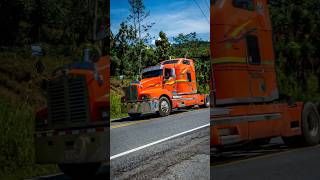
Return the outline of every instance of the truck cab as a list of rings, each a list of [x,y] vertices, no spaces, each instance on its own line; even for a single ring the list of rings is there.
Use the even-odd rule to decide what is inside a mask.
[[[138,116],[145,113],[153,113],[157,112],[162,116],[166,116],[170,114],[173,108],[174,109],[189,107],[196,105],[205,105],[209,102],[205,95],[198,94],[197,91],[196,74],[193,59],[178,58],[164,61],[161,62],[155,66],[145,68],[142,72],[142,80],[133,82],[125,89],[124,106],[124,110],[131,116]]]

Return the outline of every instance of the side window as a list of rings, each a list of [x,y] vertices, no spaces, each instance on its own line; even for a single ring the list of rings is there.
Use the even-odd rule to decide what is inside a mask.
[[[189,72],[187,72],[187,78],[188,82],[192,82],[191,73]]]
[[[165,72],[165,79],[170,79],[168,78],[173,77],[173,70],[171,69],[167,69],[166,67]]]
[[[183,60],[183,64],[190,65],[190,61],[188,60]]]
[[[253,0],[233,0],[233,6],[239,8],[248,10],[252,10],[250,11],[254,10],[254,5]]]
[[[260,53],[259,45],[257,36],[251,35],[247,35],[249,36],[246,36],[247,49],[247,53],[248,61],[250,64],[257,64],[255,65],[261,64],[261,60]]]

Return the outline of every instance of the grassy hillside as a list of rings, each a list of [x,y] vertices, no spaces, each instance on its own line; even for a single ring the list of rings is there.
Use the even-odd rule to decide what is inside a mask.
[[[54,165],[37,165],[34,161],[34,140],[33,136],[34,130],[34,117],[36,109],[44,105],[45,103],[44,93],[40,88],[42,80],[48,77],[52,70],[70,61],[69,59],[53,58],[42,58],[43,62],[46,68],[43,74],[39,75],[36,71],[34,65],[38,59],[25,55],[18,55],[15,53],[10,53],[0,53],[0,60],[1,64],[0,69],[0,125],[1,129],[0,134],[0,179],[22,179],[28,177],[56,172],[58,168]]]

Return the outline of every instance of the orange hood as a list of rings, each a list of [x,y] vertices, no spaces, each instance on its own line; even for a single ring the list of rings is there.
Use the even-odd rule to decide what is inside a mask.
[[[142,95],[145,91],[151,91],[149,90],[157,89],[161,88],[162,84],[162,78],[160,75],[159,77],[155,77],[143,79],[140,82],[141,91]]]

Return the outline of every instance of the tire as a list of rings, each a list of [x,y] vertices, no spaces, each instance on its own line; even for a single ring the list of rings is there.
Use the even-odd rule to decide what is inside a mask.
[[[140,117],[141,115],[141,113],[131,113],[127,114],[132,118],[135,119]]]
[[[200,107],[206,108],[210,107],[210,99],[209,95],[207,95],[205,96],[204,105],[203,105]]]
[[[82,164],[58,164],[59,167],[62,172],[73,179],[87,179],[94,176],[97,172],[99,169],[101,165],[101,163],[84,163]]]
[[[320,111],[320,102],[316,102],[318,103],[315,103],[316,108],[319,115],[320,115],[319,113]]]
[[[161,117],[162,115],[162,117],[170,115],[170,114],[172,110],[171,104],[169,100],[167,100],[169,99],[165,97],[161,97],[159,103],[159,113]]]
[[[286,137],[281,137],[287,146],[291,147],[312,146],[318,144],[320,140],[320,120],[317,108],[316,107],[313,103],[309,102],[308,102],[304,104],[302,113],[301,118],[301,127],[302,135],[300,136]]]
[[[313,103],[309,102],[308,102],[304,104],[302,115],[301,125],[303,140],[304,144],[310,146],[318,144],[320,139],[320,121],[318,112],[316,107]]]

